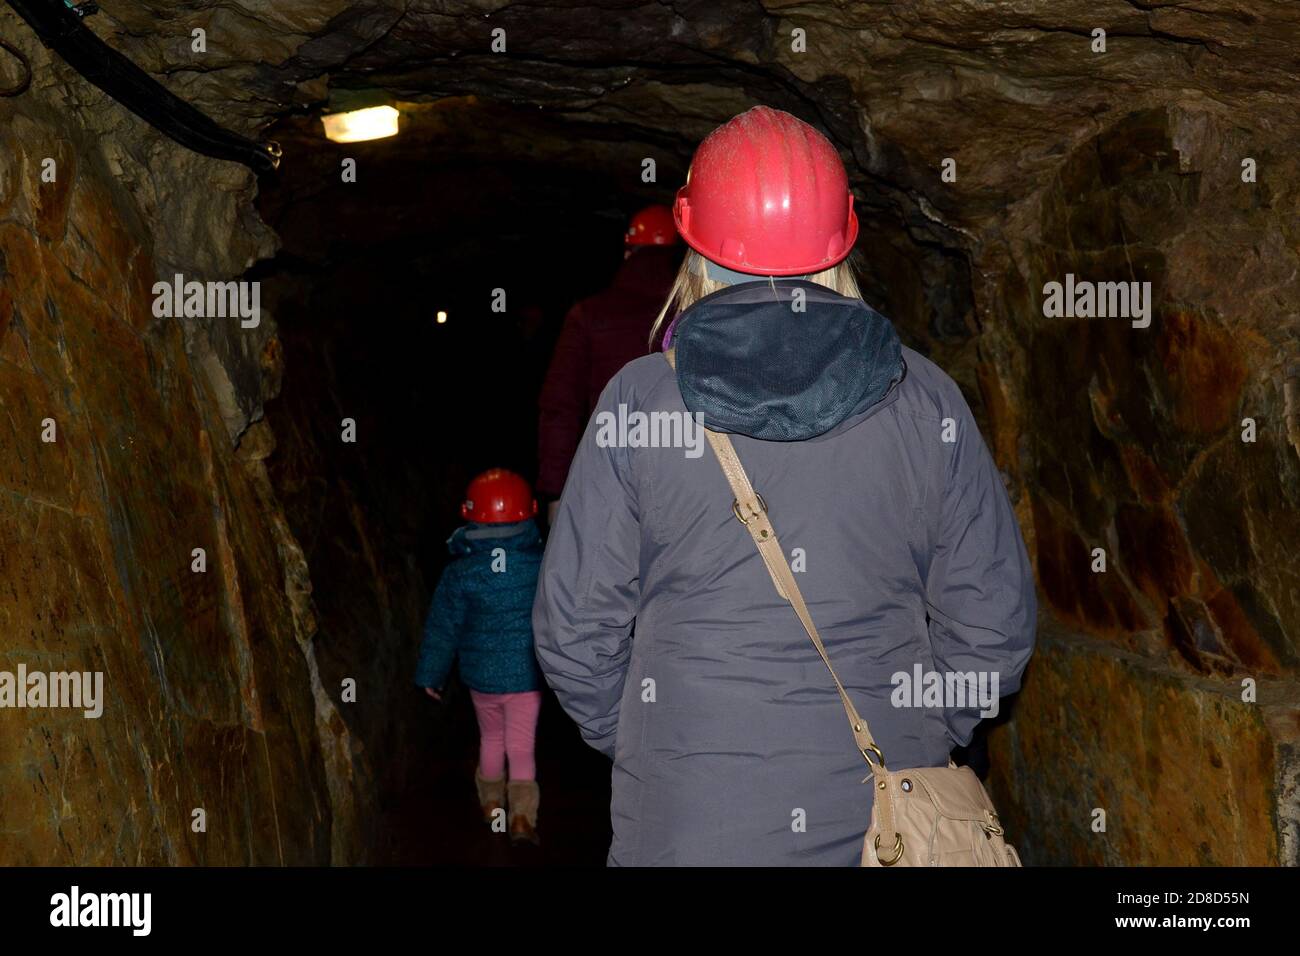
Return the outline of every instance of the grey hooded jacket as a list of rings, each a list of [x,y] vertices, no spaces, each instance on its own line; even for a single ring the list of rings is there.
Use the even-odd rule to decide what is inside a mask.
[[[1033,645],[1036,604],[1030,563],[999,474],[957,386],[929,360],[900,345],[891,323],[862,303],[803,280],[738,284],[704,298],[680,317],[675,331],[676,373],[658,353],[630,362],[606,387],[573,462],[545,553],[533,615],[536,650],[544,675],[590,744],[613,758],[611,865],[856,865],[872,807],[867,764],[857,751],[831,678],[788,603],[778,596],[750,537],[732,514],[732,491],[701,433],[678,429],[679,447],[665,447],[689,410],[714,430],[728,432],[787,552],[837,672],[893,768],[945,765],[954,746],[968,743],[988,699],[926,693],[937,678],[956,691],[976,683],[995,697],[1015,691]],[[637,426],[637,412],[662,413]]]

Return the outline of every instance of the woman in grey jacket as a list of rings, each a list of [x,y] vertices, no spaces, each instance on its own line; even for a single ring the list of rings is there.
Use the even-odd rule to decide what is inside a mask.
[[[533,615],[536,650],[544,675],[590,744],[613,758],[611,865],[852,865],[858,861],[872,806],[872,790],[829,674],[733,511],[731,489],[699,426],[727,434],[768,511],[838,674],[893,768],[942,765],[1018,683],[1033,646],[1036,605],[1030,564],[1000,476],[957,386],[930,361],[901,345],[891,324],[862,301],[846,263],[858,229],[842,163],[825,137],[790,115],[760,106],[731,120],[701,143],[673,213],[690,249],[667,306],[681,310],[671,330],[677,371],[658,353],[631,362],[606,386],[573,463],[545,553]]]

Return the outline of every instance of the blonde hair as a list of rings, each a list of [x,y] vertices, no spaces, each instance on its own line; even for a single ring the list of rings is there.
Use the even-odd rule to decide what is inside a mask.
[[[705,275],[704,258],[693,250],[688,250],[671,287],[666,301],[652,327],[649,338],[649,348],[653,349],[655,341],[669,316],[681,312],[709,294],[724,288],[728,285],[714,280]],[[850,256],[829,269],[808,276],[808,280],[822,285],[843,296],[861,299],[861,293],[855,278]]]

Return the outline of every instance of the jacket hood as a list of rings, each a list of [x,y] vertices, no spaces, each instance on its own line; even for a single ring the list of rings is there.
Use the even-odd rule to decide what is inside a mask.
[[[540,533],[535,520],[530,518],[524,521],[507,524],[470,523],[457,528],[447,541],[448,549],[453,556],[461,556],[481,552],[487,552],[499,547],[511,551],[521,551],[541,543]]]
[[[673,335],[678,381],[687,410],[702,415],[705,428],[779,442],[814,438],[871,411],[882,402],[904,373],[901,343],[891,322],[858,299],[842,296],[817,283],[805,280],[753,281],[725,288],[701,299],[679,316]]]

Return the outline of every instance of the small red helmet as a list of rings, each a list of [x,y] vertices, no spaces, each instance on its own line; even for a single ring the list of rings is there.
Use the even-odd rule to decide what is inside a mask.
[[[480,474],[469,483],[461,511],[462,518],[471,522],[493,524],[518,522],[535,516],[537,512],[537,503],[528,482],[517,474],[504,469],[494,468]]]
[[[671,245],[679,241],[672,211],[665,205],[651,205],[641,210],[634,215],[625,234],[625,246]]]
[[[739,115],[712,132],[697,148],[684,186],[678,191],[673,211],[677,228],[688,245],[706,258],[732,270],[750,274],[780,276],[805,275],[828,269],[848,256],[857,237],[858,225],[844,167],[834,146],[814,128],[786,112],[760,106]]]

